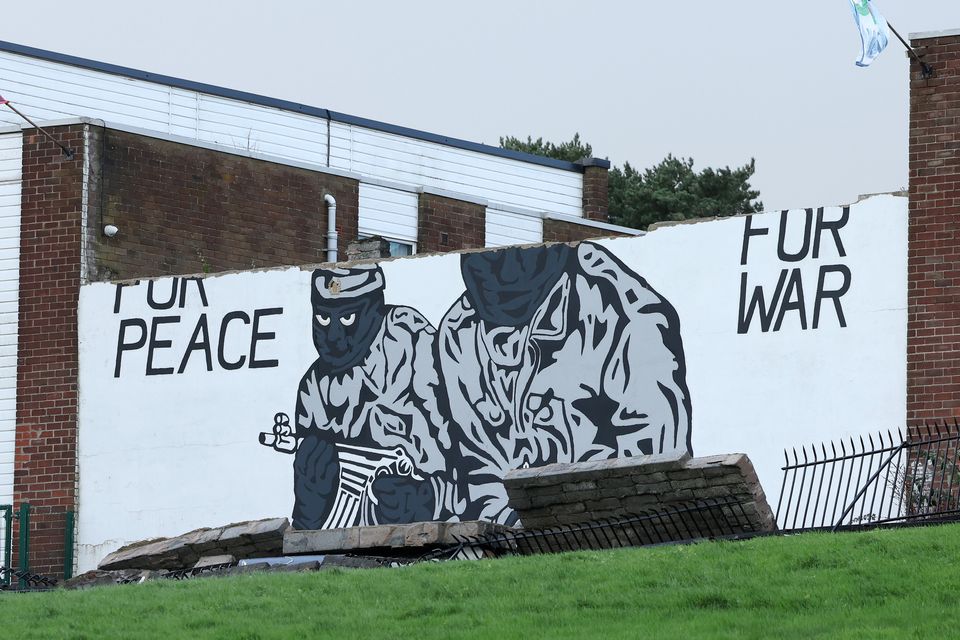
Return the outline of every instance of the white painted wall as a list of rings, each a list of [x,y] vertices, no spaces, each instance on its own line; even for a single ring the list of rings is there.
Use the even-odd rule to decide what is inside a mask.
[[[485,222],[485,247],[496,247],[519,244],[528,244],[541,242],[543,238],[543,221],[541,217],[534,215],[526,215],[498,209],[494,207],[487,207]]]
[[[256,443],[260,432],[270,430],[275,411],[292,414],[298,381],[315,356],[311,341],[310,270],[293,268],[207,277],[204,284],[209,304],[205,309],[191,288],[184,308],[158,312],[145,305],[147,282],[123,289],[119,313],[114,313],[116,287],[108,282],[83,285],[80,296],[79,569],[91,568],[107,551],[133,540],[251,518],[289,515],[293,501],[291,458]],[[746,217],[663,228],[641,237],[601,240],[602,244],[673,304],[679,315],[692,408],[694,455],[745,452],[752,458],[771,503],[777,504],[783,448],[901,425],[905,415],[907,199],[881,195],[852,206],[848,223],[839,232],[846,254],[840,257],[830,232],[822,234],[819,258],[786,263],[776,255],[781,213],[761,214],[750,219],[754,229],[768,228],[770,233],[750,238],[747,265],[740,265]],[[179,317],[177,323],[162,325],[160,336],[174,346],[155,352],[154,366],[176,366],[201,312],[208,315],[212,340],[218,340],[219,321],[228,311],[283,308],[282,314],[266,317],[260,330],[275,333],[275,338],[262,342],[257,356],[279,360],[275,368],[249,369],[207,371],[202,358],[194,357],[182,375],[145,376],[145,348],[124,355],[120,378],[114,377],[119,325],[123,318]],[[820,268],[838,265],[850,270],[851,284],[841,303],[847,326],[840,328],[832,302],[822,308],[819,328],[802,330],[797,312],[787,312],[779,331],[738,333],[740,282],[745,271],[749,287],[762,283],[768,299],[783,269],[800,269],[808,314],[812,312]],[[408,258],[383,262],[388,303],[413,306],[435,325],[463,290],[458,254]],[[250,350],[250,327],[234,322],[224,342],[230,360]],[[785,249],[794,252],[802,245],[804,212],[787,214]],[[838,220],[841,209],[827,208],[824,220]],[[171,278],[157,282],[161,295],[169,292]]]
[[[398,182],[415,187],[439,188],[509,205],[581,216],[582,174],[449,146],[326,119],[159,84],[0,51],[0,76],[3,80],[3,94],[36,122],[80,116],[191,138],[286,159],[327,167],[328,123],[330,128],[329,166],[356,172],[371,178]],[[13,112],[1,109],[0,123],[23,124]]]
[[[0,504],[13,504],[13,477],[16,419],[17,345],[21,192],[22,136],[18,134],[0,135]]]

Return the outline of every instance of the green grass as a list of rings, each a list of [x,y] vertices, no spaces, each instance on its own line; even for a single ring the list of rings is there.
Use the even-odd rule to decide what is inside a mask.
[[[194,638],[503,638],[960,638],[960,525],[841,534],[811,534],[731,542],[466,562],[426,564],[405,568],[211,578],[181,582],[165,581],[83,591],[0,595],[0,637],[33,638],[189,637]]]

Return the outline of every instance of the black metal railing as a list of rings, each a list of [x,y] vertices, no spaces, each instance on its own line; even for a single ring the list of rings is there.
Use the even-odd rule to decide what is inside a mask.
[[[424,560],[491,557],[553,553],[588,549],[593,550],[690,542],[698,540],[745,537],[759,533],[739,502],[732,498],[720,498],[680,504],[627,516],[603,519],[542,529],[517,530],[513,532],[489,534],[458,539],[456,545],[426,554]]]
[[[19,580],[19,590],[51,589],[57,586],[58,580],[54,577],[37,574],[27,571],[0,566],[0,576],[5,582],[9,586],[5,588],[12,588],[12,579],[15,578]]]
[[[958,456],[960,426],[954,421],[911,427],[906,431],[889,432],[834,442],[785,451],[784,473],[776,515],[779,530],[786,532],[825,529],[835,530],[871,527],[892,524],[941,521],[960,518],[960,460]]]
[[[11,566],[12,562],[12,539],[13,505],[0,505],[0,566],[7,567]],[[9,587],[10,583],[10,575],[5,573],[0,573],[0,588]]]

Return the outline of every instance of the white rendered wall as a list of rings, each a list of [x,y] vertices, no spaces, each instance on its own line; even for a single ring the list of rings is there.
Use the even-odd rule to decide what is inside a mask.
[[[313,116],[63,64],[0,51],[0,72],[4,95],[35,121],[51,120],[81,116],[186,137],[286,159],[352,171],[367,177],[403,183],[415,187],[437,188],[515,206],[581,216],[582,174],[454,147]],[[0,123],[19,125],[23,123],[9,110],[1,109]],[[328,153],[328,125],[331,143]]]
[[[0,504],[12,504],[13,498],[14,458],[16,419],[17,350],[20,225],[21,199],[22,138],[20,134],[0,135]]]
[[[805,244],[804,210],[665,227],[640,237],[597,241],[673,305],[678,314],[692,414],[693,455],[744,452],[753,460],[770,503],[777,504],[784,448],[901,426],[906,413],[907,199],[880,195],[852,206],[845,226],[821,229],[817,258],[812,257],[816,226]],[[310,269],[291,268],[205,277],[206,307],[190,282],[182,306],[157,311],[146,304],[147,282],[123,288],[119,305],[113,283],[84,284],[80,293],[79,569],[90,569],[104,554],[126,542],[248,519],[290,515],[293,493],[292,457],[258,444],[258,434],[271,428],[275,411],[292,415],[298,383],[316,356],[311,339]],[[201,314],[209,318],[211,340],[218,341],[220,322],[227,313],[241,311],[252,318],[256,309],[275,311],[261,317],[260,331],[275,335],[260,341],[256,357],[278,361],[274,367],[223,371],[214,355],[212,372],[196,353],[181,374],[145,376],[146,348],[134,349],[122,355],[120,375],[115,377],[119,326],[123,319],[177,318],[159,326],[159,339],[172,341],[155,352],[154,367],[176,367]],[[382,261],[387,304],[412,306],[435,328],[464,289],[458,253]],[[747,300],[759,285],[768,304],[781,277],[795,285],[780,296],[798,305],[802,285],[804,330],[798,308],[776,308],[765,332],[757,318],[744,327],[740,317],[741,284],[745,277]],[[224,337],[226,359],[249,358],[252,326],[235,320]],[[841,327],[834,299],[822,298],[817,328],[812,319],[822,270],[824,292],[837,291],[848,277],[849,289],[837,299],[846,325]],[[168,298],[174,279],[165,278],[156,282],[157,298]],[[782,253],[802,255],[793,262],[778,255],[780,221],[785,221]],[[843,209],[830,207],[822,213],[826,224],[840,220]],[[741,265],[747,224],[751,230],[745,264]]]

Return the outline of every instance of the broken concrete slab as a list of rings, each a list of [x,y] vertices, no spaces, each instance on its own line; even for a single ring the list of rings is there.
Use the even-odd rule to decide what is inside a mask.
[[[172,538],[153,539],[128,545],[106,556],[97,567],[102,570],[113,570],[128,569],[173,570],[193,567],[202,556],[223,555],[227,554],[239,559],[275,555],[281,551],[283,543],[283,535],[290,526],[287,518],[272,518],[263,520],[235,523],[215,528],[203,527]]]
[[[557,523],[576,524],[611,517],[624,517],[706,499],[733,500],[740,504],[747,522],[743,525],[744,533],[773,531],[776,527],[773,516],[752,464],[745,454],[734,453],[699,458],[659,456],[645,456],[578,463],[556,464],[507,472],[504,481],[510,506],[515,509],[524,527],[533,529],[553,526]]]
[[[137,583],[156,578],[159,572],[146,570],[122,570],[114,571],[90,570],[67,581],[63,585],[63,589],[84,589],[102,586],[110,586],[124,582],[133,582]]]
[[[381,525],[322,530],[289,530],[284,534],[283,554],[299,554],[380,549],[412,549],[419,553],[429,548],[456,544],[464,538],[513,531],[511,527],[484,521],[467,521],[463,522],[423,522],[407,524]]]
[[[220,555],[204,556],[199,559],[193,568],[202,568],[212,566],[235,563],[237,560],[235,556],[227,554]]]

